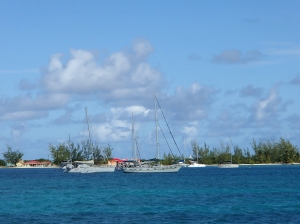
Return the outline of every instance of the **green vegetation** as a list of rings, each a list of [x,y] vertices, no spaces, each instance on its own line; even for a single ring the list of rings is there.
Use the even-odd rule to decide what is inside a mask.
[[[109,144],[107,147],[99,147],[97,143],[94,143],[88,140],[86,141],[82,141],[80,145],[79,142],[76,146],[74,142],[61,143],[57,146],[52,146],[54,145],[49,144],[49,148],[53,161],[54,164],[58,165],[63,161],[70,160],[74,161],[89,160],[94,159],[95,164],[103,164],[107,163],[107,159],[112,157],[112,153],[113,149]]]
[[[4,161],[5,159],[6,163],[10,163],[11,164],[16,165],[17,162],[22,158],[24,154],[18,150],[14,151],[12,149],[8,144],[7,149],[7,151],[3,153]]]
[[[167,154],[164,153],[163,158],[161,161],[161,164],[164,165],[169,165],[173,164],[182,159],[184,159],[179,156],[174,155],[174,158],[171,153]]]
[[[280,138],[279,141],[263,141],[257,142],[253,139],[251,146],[253,150],[254,154],[251,154],[249,149],[242,149],[238,146],[228,145],[221,142],[219,149],[215,147],[211,149],[205,142],[203,146],[200,146],[194,141],[191,142],[192,150],[192,160],[197,161],[197,150],[198,152],[198,162],[210,165],[213,164],[217,164],[224,161],[230,161],[232,155],[232,162],[238,164],[251,164],[274,163],[300,163],[300,154],[299,150],[296,146],[291,144],[290,141]],[[170,153],[168,154],[164,154],[161,163],[165,165],[169,165],[178,161],[184,158],[179,156],[174,156]],[[189,163],[189,159],[185,158],[185,162],[185,163]]]
[[[238,146],[229,145],[221,142],[219,149],[215,147],[211,149],[205,142],[203,146],[199,146],[195,141],[191,141],[193,160],[196,160],[198,150],[198,159],[199,163],[210,164],[217,164],[224,161],[229,161],[232,154],[232,162],[239,164],[250,164],[273,163],[296,163],[300,162],[300,154],[298,148],[290,143],[290,141],[280,138],[278,142],[272,141],[263,141],[257,142],[253,139],[251,146],[254,152],[252,155],[249,149],[242,149]],[[57,165],[66,160],[88,160],[92,159],[92,152],[93,152],[95,164],[102,164],[107,163],[107,159],[112,157],[113,148],[109,145],[106,147],[101,147],[89,141],[84,141],[76,145],[72,142],[62,143],[56,146],[49,145],[51,156],[52,154],[53,162]],[[179,160],[184,159],[182,156],[173,155],[171,153],[163,155],[163,158],[160,162],[165,165],[169,165],[175,163]],[[185,159],[185,163],[189,163],[189,159]]]
[[[0,159],[0,166],[5,166],[6,164],[6,162],[5,161]]]
[[[264,141],[256,142],[253,138],[253,141],[251,145],[253,150],[254,154],[251,154],[249,149],[241,149],[238,145],[230,146],[221,142],[220,148],[214,148],[210,149],[208,145],[205,142],[203,147],[199,146],[195,141],[191,143],[192,147],[193,159],[196,160],[198,149],[199,162],[206,164],[217,164],[217,163],[230,160],[232,154],[232,162],[239,164],[250,164],[273,163],[296,163],[300,162],[300,156],[299,149],[295,146],[290,143],[291,142],[280,137],[279,141]]]

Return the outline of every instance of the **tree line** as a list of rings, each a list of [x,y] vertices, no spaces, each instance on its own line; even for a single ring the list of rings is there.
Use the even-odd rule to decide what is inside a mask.
[[[254,138],[251,144],[252,150],[248,149],[243,149],[236,145],[221,143],[220,147],[216,147],[210,148],[205,142],[202,147],[195,141],[190,142],[192,149],[191,153],[192,158],[184,158],[181,154],[181,156],[164,153],[161,163],[166,165],[178,162],[180,160],[184,159],[185,163],[189,163],[189,160],[195,160],[198,158],[198,163],[203,163],[208,165],[213,164],[217,164],[226,161],[232,160],[233,163],[240,164],[251,164],[274,163],[300,163],[300,154],[299,149],[288,140],[281,138],[277,141],[256,141]],[[94,143],[90,140],[75,144],[75,143],[69,141],[56,145],[49,144],[49,150],[53,159],[52,162],[58,166],[62,161],[71,160],[73,161],[88,160],[94,159],[95,164],[106,164],[107,160],[111,158],[113,149],[109,144],[105,147],[100,146],[96,143]],[[3,153],[4,160],[0,160],[0,166],[2,166],[6,163],[16,164],[21,159],[24,154],[18,150],[14,151],[10,146],[7,146],[7,151]]]
[[[113,148],[109,145],[105,147],[100,146],[96,143],[94,143],[90,140],[86,140],[76,144],[73,142],[69,141],[64,143],[60,143],[59,145],[55,146],[51,144],[49,144],[49,148],[53,161],[54,164],[58,165],[62,162],[67,160],[76,161],[91,160],[93,159],[95,164],[107,164],[108,159],[112,158],[112,154]]]
[[[12,147],[8,145],[7,146],[7,151],[3,153],[2,154],[4,158],[4,160],[0,160],[0,166],[6,166],[4,165],[8,164],[14,165],[21,160],[24,154],[18,150],[12,150]]]
[[[252,150],[252,154],[249,149],[243,149],[236,145],[221,143],[220,147],[216,147],[210,148],[205,142],[203,146],[198,145],[196,141],[191,141],[192,151],[192,159],[184,158],[181,156],[173,156],[169,153],[170,154],[164,154],[163,164],[170,164],[174,161],[181,159],[185,159],[186,164],[191,160],[197,160],[197,152],[198,156],[199,163],[210,164],[217,164],[226,161],[230,161],[232,158],[232,163],[241,164],[251,164],[274,163],[300,163],[300,154],[299,149],[288,140],[286,140],[281,137],[278,141],[263,141],[261,140],[257,142],[254,138],[251,144]]]
[[[61,162],[67,160],[76,161],[89,160],[94,159],[95,164],[103,164],[107,163],[107,160],[111,158],[112,154],[113,148],[109,145],[105,147],[101,147],[96,143],[91,142],[93,141],[87,140],[77,144],[69,141],[67,142],[61,143],[55,146],[56,145],[49,144],[49,150],[52,157],[52,162],[57,165],[61,164]],[[2,153],[4,160],[0,160],[0,166],[4,166],[8,164],[16,165],[22,158],[25,154],[17,150],[13,150],[11,146],[7,145],[7,152]],[[36,159],[39,161],[44,161],[47,159]]]

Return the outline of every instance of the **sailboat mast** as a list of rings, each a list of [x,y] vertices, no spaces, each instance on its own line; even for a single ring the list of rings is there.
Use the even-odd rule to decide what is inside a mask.
[[[71,152],[70,141],[70,133],[69,135],[69,139],[68,143],[70,154],[70,161],[72,165],[72,155],[73,149]]]
[[[159,150],[159,146],[158,131],[157,116],[156,101],[156,96],[154,96],[154,100],[155,116],[155,120],[156,136],[156,147],[157,155],[157,159],[160,159],[159,156],[160,158],[159,153],[160,155]]]
[[[88,145],[89,143],[89,148],[90,150],[91,142],[90,131],[88,119],[87,107],[85,107],[86,116],[86,120],[88,128],[89,139],[88,143],[89,141]],[[94,162],[94,152],[92,152],[92,159]]]
[[[230,149],[231,161],[231,165],[232,163],[232,148],[233,146],[231,138],[230,139],[231,145]]]
[[[136,157],[136,149],[135,145],[134,130],[134,117],[132,112],[132,156],[133,160],[137,160]]]
[[[197,141],[196,139],[196,143],[197,155],[197,164],[198,162],[198,148]]]
[[[183,157],[184,163],[185,161],[185,148],[186,150],[185,146],[184,142],[183,142],[183,146],[184,150]],[[186,139],[184,137],[184,140],[183,141]]]

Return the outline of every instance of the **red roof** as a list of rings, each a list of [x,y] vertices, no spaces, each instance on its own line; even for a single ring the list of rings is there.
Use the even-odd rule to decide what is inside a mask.
[[[41,162],[41,161],[32,160],[24,163],[25,164],[29,164],[27,165],[34,164],[40,164],[40,165],[44,164],[48,164],[52,163],[49,161],[45,161]]]

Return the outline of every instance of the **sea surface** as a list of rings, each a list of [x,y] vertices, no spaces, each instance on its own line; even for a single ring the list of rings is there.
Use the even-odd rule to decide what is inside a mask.
[[[277,165],[275,166],[241,166],[237,169],[221,169],[216,167],[194,168],[181,168],[178,173],[125,173],[118,171],[111,173],[97,173],[87,174],[65,173],[59,168],[38,168],[28,169],[6,168],[0,169],[0,223],[121,223],[239,223],[300,223],[300,165]]]

